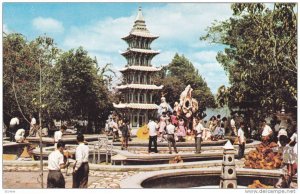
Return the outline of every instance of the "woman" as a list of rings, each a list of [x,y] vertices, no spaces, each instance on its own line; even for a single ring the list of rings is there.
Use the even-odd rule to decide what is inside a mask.
[[[163,112],[161,118],[160,116],[159,128],[159,132],[158,130],[159,134],[159,140],[162,141],[163,141],[163,135],[167,132],[165,131],[166,129],[166,121],[170,119],[169,118],[166,114],[166,112]]]
[[[186,129],[184,125],[184,121],[182,117],[180,117],[178,122],[177,133],[178,140],[179,142],[183,142],[185,140],[184,138],[186,135]]]

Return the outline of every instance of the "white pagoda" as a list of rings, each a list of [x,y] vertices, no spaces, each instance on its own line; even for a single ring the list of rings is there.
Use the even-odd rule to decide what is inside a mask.
[[[128,35],[122,38],[127,42],[128,46],[127,50],[121,54],[127,59],[127,65],[119,71],[123,74],[123,81],[122,85],[115,87],[122,93],[122,101],[118,104],[113,104],[117,111],[130,120],[130,124],[132,128],[140,128],[143,124],[148,123],[149,116],[155,116],[157,112],[158,106],[154,103],[153,98],[154,94],[160,91],[164,86],[156,86],[153,82],[152,78],[155,73],[159,72],[162,68],[153,67],[151,63],[152,58],[160,52],[151,49],[150,45],[152,41],[158,38],[158,36],[152,35],[147,28],[144,19],[141,8],[140,7],[132,29]]]

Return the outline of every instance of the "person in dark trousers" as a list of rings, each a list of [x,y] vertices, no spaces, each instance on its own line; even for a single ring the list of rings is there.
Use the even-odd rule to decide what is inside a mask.
[[[167,137],[169,150],[169,154],[172,154],[171,145],[171,143],[174,149],[175,153],[178,153],[176,146],[176,142],[174,137],[175,131],[175,126],[168,120],[166,120],[167,127],[166,125]]]
[[[64,160],[63,151],[65,149],[65,145],[63,142],[59,141],[57,144],[57,149],[51,153],[50,154],[48,157],[48,167],[49,171],[47,179],[47,188],[65,188],[65,180],[63,174],[61,173],[61,169],[66,168],[69,164],[67,161],[65,164]]]
[[[198,118],[196,120],[197,124],[195,128],[195,133],[196,131],[195,138],[195,146],[196,150],[195,152],[196,154],[200,154],[201,153],[201,149],[202,135],[204,128],[202,124],[202,119]]]
[[[128,148],[128,144],[129,134],[130,133],[129,128],[129,122],[126,120],[121,120],[120,123],[120,127],[119,127],[121,131],[122,135],[122,142],[121,142],[122,144],[121,149],[124,150],[122,149],[126,149]]]
[[[244,153],[246,140],[244,132],[244,124],[242,121],[240,124],[240,128],[238,130],[238,139],[239,145],[238,158],[240,159],[244,157]]]
[[[149,138],[148,153],[152,152],[151,151],[152,146],[152,142],[154,146],[154,152],[157,153],[158,153],[157,146],[157,132],[159,127],[157,123],[152,119],[154,118],[150,118],[149,122],[147,126],[149,131]]]
[[[88,146],[84,144],[84,137],[82,134],[78,134],[77,137],[77,141],[79,145],[76,149],[75,158],[76,156],[76,162],[74,166],[73,177],[73,183],[72,188],[87,188],[88,184],[89,164],[88,165],[89,148]]]

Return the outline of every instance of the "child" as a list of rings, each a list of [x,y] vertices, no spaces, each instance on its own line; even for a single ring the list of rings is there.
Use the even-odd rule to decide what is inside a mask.
[[[293,163],[295,163],[295,155],[293,153],[293,149],[288,143],[288,137],[286,136],[280,136],[279,139],[280,143],[282,146],[282,151],[283,163],[283,167],[286,167],[287,169],[287,176],[288,176],[290,180],[291,178],[294,174],[293,173]]]

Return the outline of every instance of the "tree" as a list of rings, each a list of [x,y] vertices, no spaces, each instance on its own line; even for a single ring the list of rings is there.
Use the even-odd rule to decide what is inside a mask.
[[[202,112],[206,107],[215,107],[215,101],[213,96],[205,81],[198,72],[190,61],[182,55],[181,57],[176,53],[171,63],[167,66],[163,68],[160,75],[155,79],[159,86],[160,84],[164,86],[162,93],[166,94],[166,99],[173,105],[175,101],[179,101],[180,94],[183,92],[186,86],[190,84],[193,89],[193,98],[197,99],[199,103],[199,107]],[[159,99],[161,98],[156,98]]]
[[[3,81],[4,85],[3,90],[3,108],[6,122],[9,117],[18,116],[29,122],[29,115],[38,112],[40,107],[45,105],[40,104],[38,99],[40,94],[39,82],[40,78],[40,67],[43,67],[42,77],[46,76],[51,67],[50,62],[56,57],[57,49],[54,44],[52,39],[48,37],[39,37],[29,43],[22,34],[14,33],[4,36],[4,42],[3,46],[4,50],[3,61]],[[46,84],[42,84],[42,96],[44,97],[45,94]]]
[[[232,4],[233,16],[225,21],[213,23],[208,29],[208,33],[199,39],[205,40],[215,43],[227,45],[224,51],[217,54],[217,59],[223,66],[229,77],[231,86],[228,90],[228,103],[231,108],[237,107],[241,109],[251,109],[262,114],[278,111],[284,102],[286,109],[296,112],[297,96],[297,38],[297,17],[294,11],[295,3],[275,3],[273,9],[266,8],[264,4],[260,3],[249,4],[239,3]]]
[[[40,37],[30,42],[21,34],[10,34],[4,36],[3,41],[3,103],[4,121],[7,126],[11,117],[18,116],[29,121],[29,115],[39,112],[39,108],[41,107],[43,123],[46,124],[53,119],[69,120],[74,119],[88,119],[90,124],[94,124],[98,130],[104,124],[107,117],[112,109],[112,101],[115,97],[108,89],[110,83],[106,73],[111,71],[108,64],[101,68],[97,68],[97,62],[89,57],[87,52],[81,48],[64,52],[57,48],[53,39],[45,36]],[[39,85],[40,75],[42,79],[41,90]],[[40,103],[39,98],[40,92],[42,96],[42,104]]]
[[[96,60],[91,59],[86,51],[81,47],[73,51],[73,49],[62,54],[58,60],[53,73],[60,82],[57,82],[58,94],[57,98],[60,99],[63,104],[58,111],[60,117],[68,120],[74,118],[87,119],[90,125],[91,124],[98,121],[99,117],[103,120],[108,116],[109,112],[112,108],[107,87],[103,79],[102,72],[99,76],[98,73],[99,69],[96,68]],[[91,130],[91,127],[87,128]]]

